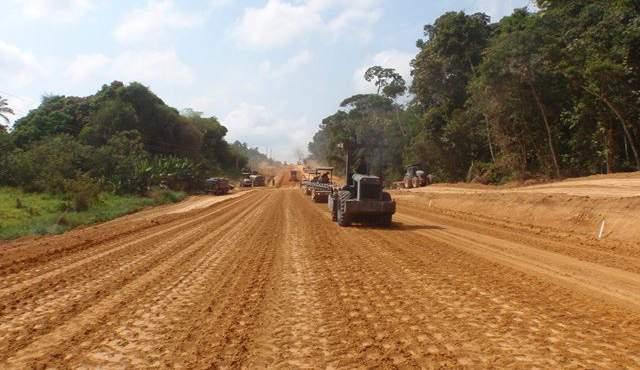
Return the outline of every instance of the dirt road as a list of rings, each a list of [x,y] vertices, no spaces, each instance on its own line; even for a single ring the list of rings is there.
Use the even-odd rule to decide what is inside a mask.
[[[167,367],[176,368],[256,368],[363,367],[542,368],[640,368],[640,248],[633,244],[605,244],[538,232],[521,226],[443,212],[401,201],[392,229],[341,228],[332,223],[324,205],[313,204],[296,189],[264,189],[202,207],[181,207],[129,217],[64,235],[14,243],[0,249],[0,368],[58,367],[87,368]]]

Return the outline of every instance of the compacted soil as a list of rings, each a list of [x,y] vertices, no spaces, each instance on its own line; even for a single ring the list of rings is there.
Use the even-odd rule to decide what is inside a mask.
[[[594,237],[565,230],[456,210],[422,195],[398,193],[398,212],[390,229],[356,226],[343,229],[331,221],[326,205],[314,204],[295,187],[256,190],[231,198],[202,197],[56,236],[10,242],[0,247],[0,368],[219,368],[421,367],[428,368],[592,368],[615,369],[640,367],[640,246],[637,241]]]

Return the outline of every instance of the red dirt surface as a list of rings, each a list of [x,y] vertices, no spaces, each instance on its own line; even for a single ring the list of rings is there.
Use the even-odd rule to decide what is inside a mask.
[[[436,187],[414,192],[396,192],[398,208],[393,227],[386,229],[357,226],[343,229],[331,221],[325,205],[311,203],[295,186],[257,189],[234,198],[199,197],[182,204],[167,206],[57,236],[11,242],[0,251],[0,368],[219,368],[419,367],[428,368],[640,368],[640,247],[637,240],[609,237],[599,240],[587,233],[572,230],[564,219],[554,227],[516,215],[550,195],[517,191],[507,194],[434,194]],[[466,204],[497,204],[505,196],[501,215],[480,209],[456,209]],[[558,196],[578,197],[553,193],[552,209],[560,209]],[[618,207],[635,198],[615,198]],[[524,208],[516,207],[520,196]]]

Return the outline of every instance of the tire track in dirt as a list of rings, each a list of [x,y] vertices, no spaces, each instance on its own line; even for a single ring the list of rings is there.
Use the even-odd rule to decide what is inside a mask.
[[[640,312],[640,275],[638,274],[579,260],[563,254],[547,251],[540,248],[530,247],[520,243],[485,235],[453,226],[441,224],[430,225],[443,228],[416,232],[476,255],[531,274],[534,273],[557,284],[561,284],[593,294],[598,298],[613,299]],[[398,220],[425,225],[425,219],[402,214],[397,217]]]
[[[590,367],[615,368],[621,366],[638,367],[640,360],[629,348],[640,348],[638,332],[640,321],[636,313],[605,304],[594,304],[593,299],[578,292],[551,284],[532,276],[478,258],[474,255],[458,249],[459,241],[455,247],[428,237],[436,228],[423,224],[407,223],[390,230],[354,227],[351,234],[359,236],[361,249],[354,249],[391,283],[398,302],[412,301],[407,311],[414,314],[408,320],[417,324],[417,337],[429,347],[434,335],[457,360],[458,366],[487,367],[540,366],[545,367],[572,366],[580,363]],[[426,328],[432,339],[419,332]],[[434,366],[431,362],[421,362],[421,366]],[[321,217],[330,218],[320,208]],[[514,292],[527,292],[523,294],[514,296]]]
[[[134,367],[159,366],[168,362],[173,364],[182,363],[192,358],[191,353],[172,344],[200,337],[193,334],[197,327],[202,327],[213,311],[210,299],[212,295],[216,297],[216,302],[229,293],[228,288],[238,287],[238,280],[247,279],[252,273],[253,263],[246,263],[253,257],[247,255],[246,247],[255,245],[253,238],[259,235],[264,237],[257,225],[245,225],[242,221],[236,223],[220,237],[207,237],[206,253],[196,260],[185,262],[184,269],[178,277],[170,279],[167,285],[163,280],[153,286],[142,295],[129,303],[125,309],[120,311],[110,326],[96,331],[90,338],[83,337],[83,346],[87,349],[73,355],[78,365],[105,366],[110,363],[115,367],[125,365]],[[265,213],[268,206],[274,207],[272,199],[260,203],[244,217],[249,218],[269,218]],[[228,311],[233,302],[229,302],[221,310]]]
[[[188,216],[194,217],[208,212],[212,208],[217,208],[239,202],[235,199],[247,194],[240,193],[228,198],[215,199],[209,202],[217,207],[196,207],[187,214],[178,215],[174,213],[184,213],[184,207],[182,203],[157,207],[100,224],[74,230],[61,235],[37,238],[35,240],[17,241],[4,246],[0,250],[0,277],[9,276],[16,273],[32,272],[28,269],[34,266],[39,266],[38,274],[45,269],[45,262],[49,262],[54,266],[63,266],[78,259],[83,258],[81,253],[96,254],[95,247],[104,246],[111,242],[121,243],[126,237],[138,237],[141,233],[151,229],[160,229],[170,224],[177,224],[191,221]],[[194,201],[201,203],[206,201],[201,199]],[[72,257],[68,260],[62,260],[66,256]]]
[[[576,362],[602,368],[614,368],[623,362],[629,366],[640,360],[627,350],[640,344],[636,329],[640,323],[633,320],[633,313],[610,306],[594,304],[592,299],[503,266],[477,259],[474,255],[463,252],[418,234],[403,235],[404,243],[400,244],[397,239],[386,231],[368,232],[370,238],[389,241],[385,249],[380,242],[374,244],[376,252],[369,250],[369,255],[377,257],[389,265],[396,265],[392,270],[401,271],[405,287],[400,296],[412,297],[422,313],[430,317],[427,326],[432,332],[440,333],[442,339],[448,337],[450,349],[457,352],[461,365],[476,367],[566,367]]]
[[[27,297],[36,297],[35,304],[24,304],[19,307],[7,305],[10,309],[8,315],[3,317],[3,326],[7,326],[0,332],[9,332],[12,338],[5,342],[9,348],[20,348],[39,336],[53,335],[49,331],[57,328],[67,320],[93,307],[92,305],[103,297],[110,298],[110,294],[142,276],[167,260],[171,260],[177,252],[185,245],[196,243],[203,235],[212,234],[208,237],[216,237],[225,232],[230,227],[224,225],[242,218],[249,212],[251,208],[239,208],[228,214],[229,218],[223,217],[216,218],[182,234],[178,234],[161,244],[144,246],[149,252],[137,260],[129,261],[126,255],[122,258],[115,261],[117,268],[111,270],[107,270],[104,276],[94,276],[93,270],[80,270],[79,275],[74,277],[77,281],[64,276],[60,277],[65,282],[73,283],[72,287],[67,287],[58,294],[50,293],[43,297],[39,297],[31,292],[26,291]],[[220,228],[212,233],[208,232],[209,227]],[[24,297],[17,297],[15,302],[20,303]],[[3,349],[2,354],[12,353]],[[197,251],[192,244],[190,250]],[[38,305],[44,300],[44,305]],[[137,251],[132,247],[131,252]]]
[[[327,334],[323,314],[323,307],[326,303],[319,294],[318,287],[322,284],[316,270],[317,262],[314,258],[311,241],[307,237],[314,232],[313,225],[300,221],[305,219],[298,203],[293,199],[295,192],[287,191],[284,201],[284,240],[275,258],[274,271],[281,271],[274,274],[272,289],[267,293],[260,331],[252,342],[253,346],[250,350],[248,368],[311,368],[327,362],[326,358],[331,356],[327,347]]]
[[[0,298],[7,294],[23,289],[29,285],[38,284],[50,276],[63,273],[75,267],[104,257],[111,253],[129,249],[134,245],[148,240],[154,243],[161,241],[170,236],[174,235],[182,229],[186,229],[197,223],[214,215],[237,207],[244,202],[248,202],[247,198],[239,200],[216,208],[212,211],[208,209],[200,214],[192,214],[188,217],[172,220],[165,224],[155,221],[152,230],[144,230],[143,236],[139,233],[134,235],[126,234],[122,236],[118,235],[104,243],[94,244],[90,242],[81,250],[63,257],[58,255],[58,258],[50,262],[45,259],[40,261],[37,269],[33,270],[23,266],[22,270],[17,273],[5,275],[0,283]],[[12,253],[8,253],[5,257],[7,261],[12,261],[15,265],[25,262],[17,258],[13,258]],[[54,250],[47,252],[46,256],[55,255],[60,251]],[[69,250],[64,250],[66,255]]]
[[[557,230],[553,230],[497,220],[490,217],[479,217],[475,215],[438,208],[431,208],[401,200],[400,205],[404,214],[419,218],[432,224],[447,225],[506,240],[516,241],[527,246],[568,255],[581,260],[636,273],[640,273],[640,244],[636,243],[612,242],[605,240],[593,241],[578,237],[572,237],[566,233],[559,234]]]
[[[43,248],[40,262],[34,260],[8,275],[15,280],[0,286],[0,368],[240,368],[600,368],[640,368],[640,318],[632,303],[621,304],[612,292],[596,291],[603,288],[629,292],[636,287],[634,269],[613,269],[610,263],[634,264],[631,255],[596,249],[580,252],[569,239],[560,242],[540,235],[518,234],[517,229],[497,225],[485,231],[483,222],[437,215],[401,206],[392,229],[361,227],[341,228],[331,221],[325,205],[314,205],[296,189],[263,189],[223,204],[162,219],[158,225],[70,252],[66,245],[56,246],[49,255]],[[103,230],[119,231],[117,220]]]
[[[294,283],[288,291],[277,290],[267,311],[277,313],[264,315],[272,318],[259,338],[260,345],[251,349],[252,367],[333,367],[344,368],[381,365],[386,367],[427,365],[434,366],[454,366],[456,362],[447,349],[435,342],[427,348],[422,348],[421,344],[413,339],[416,334],[416,325],[401,325],[406,318],[403,310],[409,302],[396,301],[393,292],[397,287],[389,284],[387,278],[367,264],[353,249],[362,248],[361,239],[351,237],[351,230],[341,229],[333,224],[324,213],[320,213],[295,190],[289,193],[293,203],[291,220],[298,220],[290,244],[303,250],[290,255],[299,261],[285,259],[289,264],[288,268],[296,272],[298,279],[287,279],[287,284],[301,280],[307,282],[301,286]],[[299,306],[312,308],[296,313],[292,312]],[[304,266],[304,270],[294,270],[296,265]]]

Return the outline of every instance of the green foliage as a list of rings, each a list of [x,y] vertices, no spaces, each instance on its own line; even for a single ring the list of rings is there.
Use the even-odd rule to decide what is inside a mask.
[[[7,99],[0,96],[0,117],[4,122],[8,124],[9,120],[8,115],[10,114],[14,114],[13,108],[9,107]],[[4,128],[1,123],[0,126],[0,130],[4,129]]]
[[[100,192],[100,186],[88,176],[84,175],[72,180],[67,181],[65,188],[66,192],[71,199],[71,203],[74,211],[78,212],[87,211],[98,199]]]
[[[0,187],[0,239],[12,239],[26,235],[60,233],[75,227],[109,220],[127,214],[134,212],[145,207],[179,201],[185,197],[185,193],[163,190],[163,195],[157,197],[125,196],[108,193],[100,193],[88,210],[77,212],[69,206],[69,195],[64,194],[54,195],[43,193],[27,193],[13,187]],[[16,209],[16,199],[20,199],[22,207]]]
[[[380,96],[359,95],[347,99],[340,105],[343,109],[323,120],[308,148],[315,159],[338,165],[343,154],[336,144],[345,140],[355,140],[371,161],[381,157],[378,173],[400,177],[403,164],[419,163],[440,180],[465,180],[474,167],[479,181],[500,182],[509,179],[573,176],[640,169],[640,6],[637,1],[625,0],[608,1],[546,0],[537,2],[541,11],[535,14],[521,8],[493,25],[485,14],[446,13],[425,28],[425,38],[417,41],[418,52],[412,63],[413,82],[410,88],[414,98],[403,108]],[[392,84],[392,70],[375,65],[366,72],[365,79],[375,83],[379,93]]]
[[[406,92],[406,83],[402,76],[396,72],[391,68],[384,68],[380,66],[373,66],[366,71],[364,77],[366,81],[370,82],[375,80],[374,84],[377,88],[377,94],[383,93],[386,97],[394,99],[402,95]]]
[[[8,176],[2,179],[6,184],[22,186],[26,191],[41,192],[64,193],[67,180],[76,178],[78,172],[87,171],[89,163],[88,158],[90,149],[76,141],[70,135],[62,134],[45,139],[34,143],[26,149],[16,149],[7,156],[6,163]]]
[[[250,148],[247,143],[243,143],[236,141],[231,145],[231,149],[236,165],[234,169],[239,173],[242,169],[246,167],[257,170],[266,166],[280,166],[281,163],[270,158],[258,150],[258,148]]]
[[[167,105],[146,87],[136,82],[126,85],[116,81],[109,85],[105,85],[95,95],[84,97],[46,96],[39,107],[17,121],[9,133],[0,125],[0,185],[20,186],[27,191],[65,193],[65,184],[88,178],[102,189],[119,194],[143,194],[152,186],[162,184],[178,190],[198,190],[205,178],[225,172],[232,172],[247,162],[244,156],[225,142],[226,128],[214,117],[205,117],[192,110],[186,110],[184,115]]]

